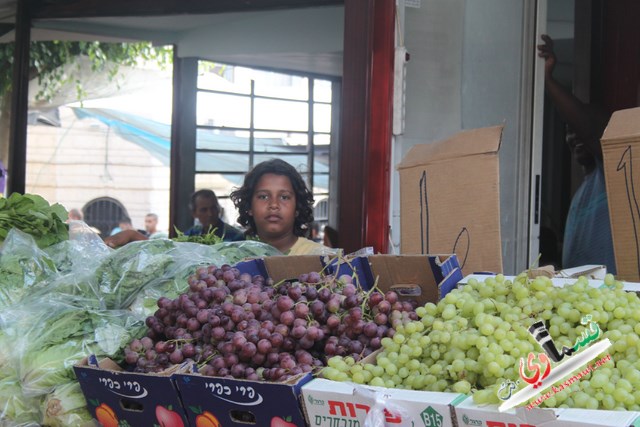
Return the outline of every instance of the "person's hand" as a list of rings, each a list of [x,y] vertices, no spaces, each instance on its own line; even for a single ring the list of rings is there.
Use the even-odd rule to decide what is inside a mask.
[[[106,245],[112,248],[115,248],[123,246],[130,242],[142,240],[148,240],[148,238],[141,233],[135,230],[125,230],[105,238],[104,241]]]
[[[544,34],[540,36],[544,42],[544,44],[537,44],[538,54],[539,57],[544,58],[545,62],[545,77],[549,78],[552,76],[556,63],[556,56],[553,47],[553,40],[548,35]]]

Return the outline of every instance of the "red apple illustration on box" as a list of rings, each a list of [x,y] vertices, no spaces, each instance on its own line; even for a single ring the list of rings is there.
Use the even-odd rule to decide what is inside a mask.
[[[180,415],[174,411],[168,408],[158,405],[156,408],[156,417],[161,427],[184,427],[183,421]]]
[[[297,427],[296,425],[288,421],[290,421],[290,417],[287,417],[284,419],[280,417],[273,417],[271,421],[270,427]]]

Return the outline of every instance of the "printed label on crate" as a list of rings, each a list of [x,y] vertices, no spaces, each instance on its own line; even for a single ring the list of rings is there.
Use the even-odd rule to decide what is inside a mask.
[[[148,390],[138,382],[129,380],[123,381],[114,380],[110,378],[99,377],[97,382],[113,393],[125,397],[137,399],[143,398],[148,395]]]
[[[420,415],[425,427],[435,427],[443,425],[443,416],[431,406],[429,406],[423,410]]]
[[[315,426],[324,426],[343,425],[356,427],[362,425],[360,420],[364,420],[371,409],[369,404],[358,402],[349,402],[331,399],[323,400],[314,398],[310,394],[307,399],[310,405],[325,406],[324,413],[328,409],[328,415],[314,415],[310,422]],[[383,411],[386,423],[392,425],[402,423],[402,417],[398,414],[394,414],[390,412],[385,408]]]
[[[204,384],[205,389],[211,392],[216,397],[227,402],[247,406],[252,406],[261,404],[263,401],[263,396],[251,386],[247,385],[227,385],[216,382],[208,382]]]

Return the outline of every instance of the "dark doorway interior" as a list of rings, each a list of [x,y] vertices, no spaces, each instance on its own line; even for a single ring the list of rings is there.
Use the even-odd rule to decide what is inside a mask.
[[[613,2],[604,0],[573,1],[573,38],[559,38],[555,44],[558,58],[555,76],[583,101],[600,105],[610,112],[640,106],[640,7],[638,0],[621,0]],[[553,264],[557,269],[562,268],[562,244],[565,222],[572,196],[583,179],[582,169],[574,162],[565,142],[566,137],[565,126],[548,99],[545,99],[541,204],[540,265]],[[549,2],[550,18],[557,3]]]

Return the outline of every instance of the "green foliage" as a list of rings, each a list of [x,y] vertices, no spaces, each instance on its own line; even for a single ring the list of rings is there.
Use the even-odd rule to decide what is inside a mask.
[[[68,227],[66,223],[68,216],[66,209],[61,205],[56,203],[51,205],[39,195],[13,193],[7,198],[0,198],[0,244],[6,239],[11,229],[15,228],[33,236],[40,248],[44,248],[68,239]]]
[[[223,242],[223,239],[215,234],[216,228],[212,229],[207,233],[200,235],[186,235],[175,227],[174,226],[177,236],[172,240],[179,242],[189,242],[202,244],[209,245],[213,245],[218,244]]]
[[[45,42],[32,42],[30,49],[30,79],[36,78],[43,89],[35,96],[39,100],[50,100],[64,83],[75,82],[79,100],[85,95],[81,82],[72,75],[65,75],[63,65],[77,63],[76,59],[81,55],[90,58],[92,70],[96,72],[105,71],[109,74],[110,78],[116,78],[120,65],[132,66],[147,61],[155,61],[161,66],[165,66],[172,61],[172,49],[168,47],[153,47],[149,42],[129,43],[77,42],[61,41],[49,41]],[[11,90],[14,43],[0,44],[0,98]]]

